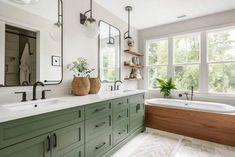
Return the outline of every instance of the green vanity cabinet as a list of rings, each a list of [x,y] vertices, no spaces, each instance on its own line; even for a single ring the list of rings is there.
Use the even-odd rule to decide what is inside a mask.
[[[138,129],[142,127],[144,127],[145,113],[145,109],[144,105],[145,107],[144,100],[144,95],[136,95],[138,96],[133,96],[129,98],[130,120],[130,133],[133,133],[134,132]]]
[[[80,122],[84,120],[84,107],[80,107],[76,108],[68,109],[64,110],[35,116],[29,118],[25,118],[8,122],[0,124],[0,149],[23,141],[46,133],[54,131],[54,130]]]
[[[82,123],[75,124],[61,129],[55,131],[51,133],[52,139],[51,143],[52,145],[52,157],[81,157],[84,152],[84,147],[80,147],[84,145],[84,122],[80,122]]]
[[[0,157],[110,157],[113,153],[119,149],[129,140],[142,131],[144,131],[144,94],[138,94],[136,95],[128,96],[106,101],[63,110],[51,112],[44,114],[2,123],[0,123]]]
[[[45,134],[38,137],[36,137],[32,139],[25,141],[7,148],[0,150],[0,157],[50,157],[51,154],[49,150],[48,152],[47,150],[49,147],[47,139],[48,138],[51,136],[49,134]]]
[[[79,147],[84,144],[84,124],[83,122],[81,123],[76,124],[60,129],[59,129],[53,132],[33,138],[12,146],[8,147],[5,149],[0,150],[0,157],[81,157],[84,152],[84,147],[81,151]]]

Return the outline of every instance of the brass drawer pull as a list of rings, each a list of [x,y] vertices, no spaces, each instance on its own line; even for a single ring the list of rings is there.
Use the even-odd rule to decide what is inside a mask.
[[[94,113],[102,111],[106,109],[106,107],[102,107],[104,108],[96,109],[94,112]]]
[[[118,133],[120,135],[124,133],[125,132],[127,131],[125,130],[122,131]]]
[[[106,124],[106,122],[102,122],[100,123],[96,125],[95,124],[95,128],[101,127],[102,126]]]
[[[106,143],[107,142],[103,142],[103,143],[95,147],[96,151],[97,150],[103,147]]]

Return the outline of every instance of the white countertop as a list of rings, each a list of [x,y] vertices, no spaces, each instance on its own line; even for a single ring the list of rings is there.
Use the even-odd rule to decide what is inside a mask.
[[[12,111],[3,106],[10,105],[12,104],[10,104],[0,105],[0,123],[4,123],[5,122],[19,119],[28,117],[42,114],[60,110],[67,109],[75,107],[82,106],[90,104],[104,101],[122,97],[127,96],[143,93],[146,92],[143,90],[134,90],[125,92],[121,91],[115,91],[109,92],[111,91],[102,92],[95,94],[84,96],[70,96],[54,98],[52,99],[58,100],[58,103],[57,103],[39,108],[35,108],[17,111]],[[21,102],[16,105],[21,105]]]

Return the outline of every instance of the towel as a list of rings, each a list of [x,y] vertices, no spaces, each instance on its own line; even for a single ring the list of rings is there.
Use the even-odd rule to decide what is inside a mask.
[[[30,63],[30,52],[29,45],[30,44],[26,43],[24,48],[20,62],[21,63],[20,66],[20,83],[21,85],[26,82],[30,83],[28,82],[30,82],[29,78],[30,80],[30,68],[31,70]]]

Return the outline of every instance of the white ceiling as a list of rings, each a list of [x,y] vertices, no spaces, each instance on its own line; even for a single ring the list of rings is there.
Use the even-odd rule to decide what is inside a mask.
[[[146,28],[175,22],[187,19],[203,16],[210,14],[221,12],[228,10],[235,9],[235,0],[94,0],[99,4],[123,20],[127,21],[127,13],[124,8],[128,5],[133,6],[133,10],[131,13],[131,25],[138,29],[142,29]],[[176,17],[184,14],[188,16],[182,19],[178,19]]]
[[[2,2],[18,8],[30,13],[38,15],[42,17],[56,22],[57,21],[58,7],[58,0],[41,0],[37,3],[28,5],[22,5],[15,3],[10,0],[0,0],[0,2]]]

